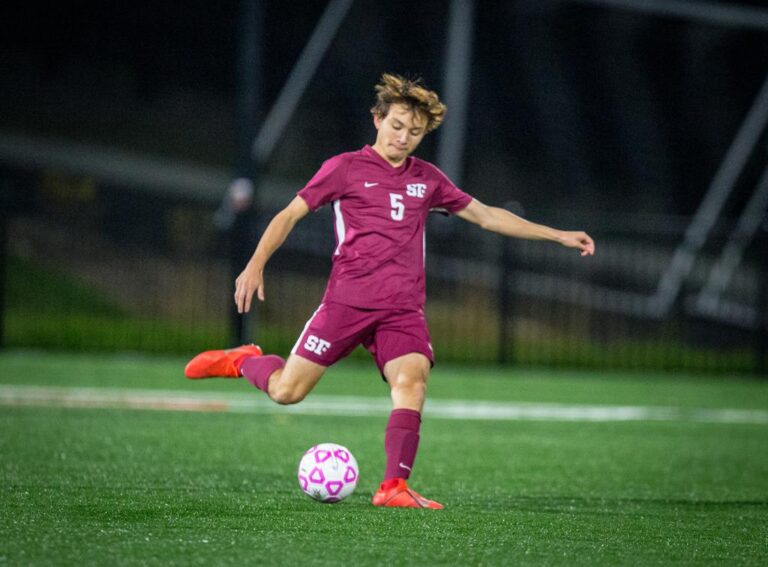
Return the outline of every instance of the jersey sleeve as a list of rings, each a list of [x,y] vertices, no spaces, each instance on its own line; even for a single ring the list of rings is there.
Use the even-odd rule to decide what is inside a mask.
[[[437,182],[437,187],[435,191],[432,195],[432,199],[430,203],[430,210],[436,212],[447,214],[454,214],[461,211],[469,205],[473,197],[460,189],[441,171],[437,168],[433,166],[433,174],[436,178]]]
[[[347,162],[342,156],[334,156],[324,162],[320,168],[306,185],[306,186],[297,193],[307,204],[311,211],[315,211],[324,205],[341,197],[345,189]]]

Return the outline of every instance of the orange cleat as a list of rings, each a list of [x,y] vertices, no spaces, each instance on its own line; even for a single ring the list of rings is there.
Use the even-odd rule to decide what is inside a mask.
[[[231,378],[237,378],[241,376],[239,365],[246,357],[257,357],[263,354],[261,348],[256,345],[244,345],[236,348],[225,350],[216,350],[206,351],[195,356],[185,367],[185,376],[190,379],[197,379],[218,377]]]
[[[386,480],[381,483],[380,487],[373,496],[372,502],[373,506],[384,507],[422,508],[437,509],[444,509],[443,505],[425,498],[420,495],[408,487],[405,479],[399,478]]]

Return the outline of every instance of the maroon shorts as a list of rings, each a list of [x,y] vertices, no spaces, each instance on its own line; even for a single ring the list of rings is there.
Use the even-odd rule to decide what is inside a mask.
[[[337,303],[328,302],[322,304],[308,321],[291,353],[326,367],[349,355],[360,343],[372,354],[381,373],[386,363],[405,354],[420,353],[427,357],[434,365],[434,356],[424,313],[422,309],[362,309]]]

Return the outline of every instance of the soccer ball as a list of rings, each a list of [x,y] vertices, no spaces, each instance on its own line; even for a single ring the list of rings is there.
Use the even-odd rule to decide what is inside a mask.
[[[299,464],[298,473],[298,479],[301,489],[309,496],[323,503],[331,503],[338,502],[349,496],[355,489],[358,481],[359,471],[356,460],[348,449],[335,443],[323,443],[311,447],[303,456]]]

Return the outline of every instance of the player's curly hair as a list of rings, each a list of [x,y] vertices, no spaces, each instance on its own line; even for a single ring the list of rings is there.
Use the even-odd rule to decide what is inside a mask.
[[[376,103],[370,110],[372,114],[382,119],[387,115],[392,104],[401,104],[423,116],[427,122],[425,129],[427,133],[437,129],[443,122],[447,108],[440,100],[436,92],[429,90],[420,78],[410,79],[393,73],[384,73],[381,77],[380,83],[376,85]]]

